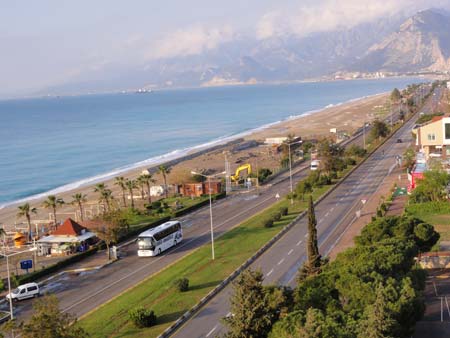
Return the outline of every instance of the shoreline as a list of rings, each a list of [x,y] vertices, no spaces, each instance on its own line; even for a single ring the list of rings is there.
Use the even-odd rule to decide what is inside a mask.
[[[208,141],[204,143],[181,149],[176,149],[164,154],[154,156],[144,160],[112,169],[107,172],[80,179],[54,188],[43,192],[15,200],[10,201],[0,202],[0,212],[6,208],[13,207],[23,203],[29,202],[44,198],[49,195],[63,194],[74,190],[88,187],[100,182],[113,179],[116,176],[129,174],[135,170],[150,169],[155,169],[159,165],[166,164],[170,166],[190,159],[194,157],[200,156],[205,153],[214,151],[218,148],[222,148],[231,145],[240,139],[245,139],[253,135],[271,128],[281,126],[286,123],[295,121],[299,119],[317,114],[329,109],[337,108],[341,106],[387,94],[386,92],[368,95],[333,104],[332,103],[317,109],[310,110],[298,115],[292,115],[277,121],[268,123],[252,129],[227,136],[227,135]]]

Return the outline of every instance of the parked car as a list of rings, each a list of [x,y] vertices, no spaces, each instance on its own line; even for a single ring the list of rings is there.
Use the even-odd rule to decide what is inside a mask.
[[[39,286],[37,283],[31,282],[33,283],[29,283],[22,285],[19,286],[10,293],[9,292],[6,296],[7,301],[9,301],[10,297],[13,301],[16,301],[40,296],[40,291]]]
[[[399,140],[398,138],[396,142],[398,143],[402,143],[402,139],[399,138]]]

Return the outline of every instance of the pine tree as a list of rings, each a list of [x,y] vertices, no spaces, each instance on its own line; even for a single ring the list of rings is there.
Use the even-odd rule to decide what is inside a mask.
[[[270,330],[271,324],[271,320],[270,307],[264,291],[263,283],[263,274],[259,271],[245,270],[238,279],[233,283],[234,287],[234,293],[230,300],[231,304],[231,315],[223,320],[229,329],[225,337],[234,338],[239,338],[266,337]]]
[[[368,307],[365,312],[367,317],[366,320],[362,321],[358,337],[371,338],[389,338],[394,336],[393,333],[396,327],[396,321],[393,319],[388,306],[388,302],[385,295],[383,286],[381,284],[376,291],[376,299],[373,305]]]
[[[33,314],[29,321],[22,323],[18,328],[23,338],[82,338],[89,337],[88,333],[83,329],[75,325],[76,318],[70,314],[61,312],[58,306],[58,299],[53,295],[49,295],[37,300],[33,304]]]
[[[308,209],[308,232],[307,255],[307,260],[301,269],[299,275],[299,281],[303,281],[306,277],[320,273],[322,262],[318,247],[317,230],[316,228],[317,224],[314,208],[314,204],[312,196],[310,194]]]

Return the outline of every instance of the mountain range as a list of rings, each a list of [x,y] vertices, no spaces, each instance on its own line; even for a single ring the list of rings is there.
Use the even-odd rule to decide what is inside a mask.
[[[423,72],[450,72],[450,14],[443,10],[427,9],[409,17],[398,15],[358,25],[350,29],[340,29],[332,31],[314,33],[304,37],[289,35],[272,37],[261,40],[254,37],[239,36],[212,49],[193,55],[164,58],[119,69],[104,68],[96,73],[91,73],[89,79],[80,78],[75,81],[47,89],[46,92],[66,92],[109,91],[138,88],[194,87],[233,84],[299,81],[308,79],[329,78],[339,72],[357,72],[364,73],[383,72],[400,73]]]

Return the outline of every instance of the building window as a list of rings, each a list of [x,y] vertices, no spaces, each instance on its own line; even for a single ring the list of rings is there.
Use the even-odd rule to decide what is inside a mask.
[[[448,123],[446,123],[445,126],[445,139],[450,139],[450,124]]]
[[[436,139],[434,132],[433,134],[429,134],[427,135],[428,139],[428,141],[435,141]]]

